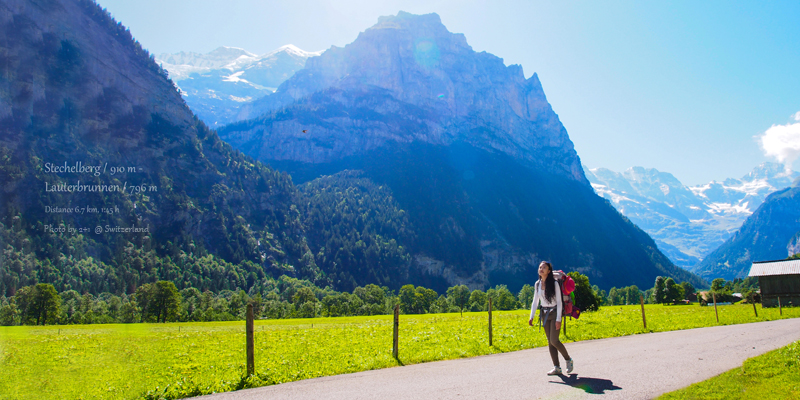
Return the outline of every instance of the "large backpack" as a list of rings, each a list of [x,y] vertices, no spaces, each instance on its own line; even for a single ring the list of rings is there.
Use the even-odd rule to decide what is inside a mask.
[[[560,286],[562,293],[563,315],[566,316],[570,316],[576,319],[580,317],[580,309],[574,305],[572,296],[576,286],[574,280],[562,270],[553,270],[553,274]]]

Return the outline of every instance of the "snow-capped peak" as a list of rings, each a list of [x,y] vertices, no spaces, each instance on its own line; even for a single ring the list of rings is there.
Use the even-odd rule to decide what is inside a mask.
[[[751,215],[771,192],[790,186],[799,173],[787,170],[782,164],[763,163],[741,179],[727,179],[723,181],[712,181],[703,185],[685,186],[671,174],[641,167],[633,167],[619,173],[602,168],[585,168],[585,174],[597,194],[609,200],[613,206],[652,236],[659,243],[665,243],[671,246],[668,256],[675,262],[685,266],[691,265],[690,259],[699,260],[719,245]]]
[[[304,58],[308,58],[321,55],[323,51],[312,52],[308,52],[301,49],[297,47],[292,44],[288,44],[283,46],[282,46],[275,50],[264,55],[264,57],[267,56],[282,52],[286,52]]]
[[[238,58],[243,56],[252,57],[256,57],[257,55],[249,52],[241,48],[229,46],[221,46],[216,49],[208,53],[209,56],[233,56]]]

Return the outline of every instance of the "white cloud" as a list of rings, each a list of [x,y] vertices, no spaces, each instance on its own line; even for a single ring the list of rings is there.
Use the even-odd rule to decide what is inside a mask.
[[[773,157],[779,162],[783,163],[787,168],[791,168],[793,163],[800,155],[800,122],[783,125],[774,125],[761,135],[757,137],[760,145],[766,156]],[[800,111],[792,116],[796,121],[800,121]]]

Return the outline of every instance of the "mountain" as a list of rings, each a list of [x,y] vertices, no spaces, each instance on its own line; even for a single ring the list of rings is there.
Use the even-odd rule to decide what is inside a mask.
[[[763,203],[745,222],[739,230],[721,246],[705,258],[695,269],[700,276],[708,276],[721,277],[729,280],[746,277],[753,262],[784,259],[798,252],[798,238],[800,238],[800,179],[792,186],[769,195]]]
[[[156,61],[169,72],[169,76],[178,86],[187,103],[200,119],[213,128],[250,117],[249,104],[255,100],[272,94],[279,85],[304,66],[307,59],[318,55],[322,52],[306,52],[290,44],[259,56],[238,48],[228,47],[221,47],[206,54],[183,52],[172,54],[164,53],[155,57]]]
[[[253,108],[269,113],[262,118],[234,124],[224,129],[227,141],[261,159],[302,161],[313,163],[327,162],[392,143],[423,142],[444,145],[462,141],[490,150],[503,152],[525,163],[586,183],[576,153],[566,131],[547,101],[537,75],[525,80],[521,66],[506,67],[501,59],[485,52],[475,53],[462,34],[450,34],[435,14],[416,16],[401,12],[395,17],[382,17],[376,25],[362,33],[353,43],[341,49],[333,47],[320,56],[308,60],[306,67],[280,86],[276,93],[254,103]],[[314,125],[310,135],[305,128]]]
[[[252,157],[291,174],[295,182],[338,182],[342,174],[357,173],[360,180],[385,192],[400,206],[409,235],[397,241],[411,256],[411,272],[434,287],[465,283],[475,287],[504,284],[513,289],[534,280],[539,260],[552,260],[558,268],[581,271],[602,287],[631,285],[649,288],[658,274],[699,283],[700,279],[674,266],[658,249],[654,241],[593,192],[566,131],[548,102],[536,73],[526,80],[520,65],[505,66],[502,59],[487,53],[473,51],[462,34],[449,33],[436,14],[414,15],[402,12],[395,16],[384,17],[344,48],[332,47],[319,56],[308,59],[305,67],[279,86],[275,93],[253,103],[253,110],[264,112],[259,117],[220,128],[221,138]],[[320,269],[336,275],[348,267],[325,256],[317,258]],[[325,244],[324,237],[310,237],[309,247],[324,253],[337,251]]]
[[[10,0],[2,3],[0,48],[0,224],[0,291],[9,296],[19,287],[39,282],[52,283],[60,291],[131,293],[139,284],[167,278],[182,287],[216,290],[251,287],[270,273],[288,273],[316,280],[321,273],[308,255],[304,229],[295,204],[301,194],[287,175],[272,170],[232,149],[194,116],[165,72],[131,35],[129,31],[91,0],[56,0],[45,2]]]
[[[677,265],[690,269],[699,263],[702,259],[727,240],[762,203],[768,194],[787,187],[800,175],[796,172],[785,170],[781,164],[764,163],[740,179],[728,179],[723,182],[713,181],[707,184],[690,187],[684,185],[671,174],[641,167],[634,167],[620,173],[601,168],[583,170],[597,193],[607,199],[623,214],[653,237],[661,250]]]

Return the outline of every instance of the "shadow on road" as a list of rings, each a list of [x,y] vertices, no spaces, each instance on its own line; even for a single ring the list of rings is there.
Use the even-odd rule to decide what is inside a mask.
[[[562,382],[550,381],[552,383],[567,385],[583,390],[587,393],[594,394],[604,394],[606,390],[618,390],[622,389],[621,387],[614,385],[612,381],[607,379],[603,379],[586,377],[578,377],[577,374],[570,374],[569,376],[559,375],[559,378],[561,378]]]

